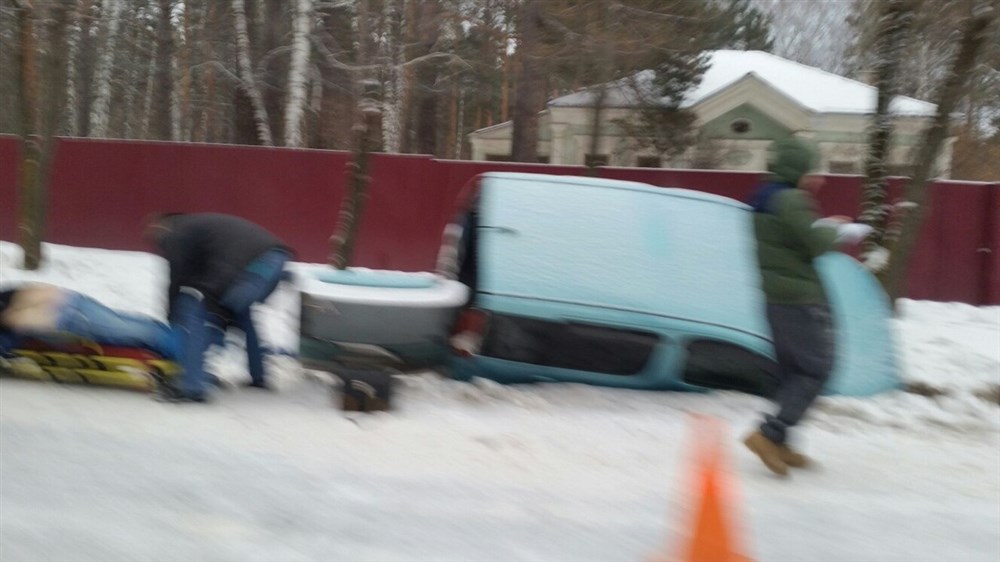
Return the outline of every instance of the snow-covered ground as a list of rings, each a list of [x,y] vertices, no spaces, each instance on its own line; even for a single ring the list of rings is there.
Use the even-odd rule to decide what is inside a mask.
[[[737,442],[768,403],[759,398],[725,391],[703,395],[631,391],[573,385],[500,386],[486,381],[460,383],[429,374],[401,377],[392,413],[348,415],[336,408],[333,393],[320,375],[303,372],[291,356],[270,359],[280,392],[228,390],[209,406],[160,404],[140,393],[0,379],[0,560],[643,560],[667,544],[667,553],[676,553],[690,522],[689,474],[694,441],[690,413],[713,415],[727,424],[729,468],[739,488],[734,510],[748,554],[761,561],[804,560],[1000,561],[1000,409],[975,395],[1000,382],[1000,308],[905,300],[895,328],[906,379],[949,391],[936,399],[898,392],[867,399],[823,397],[802,432],[802,447],[822,464],[783,481],[771,476]],[[49,246],[47,268],[34,274],[19,270],[20,252],[13,244],[0,242],[0,283],[34,278],[85,292],[114,307],[162,316],[165,265],[149,254]],[[298,297],[284,286],[258,311],[262,337],[275,348],[295,350]],[[213,357],[216,372],[228,379],[244,378],[242,358],[235,347]]]

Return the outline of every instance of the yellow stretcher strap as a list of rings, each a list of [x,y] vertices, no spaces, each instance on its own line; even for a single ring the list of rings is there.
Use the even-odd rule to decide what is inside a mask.
[[[40,351],[21,349],[15,349],[14,353],[20,360],[11,361],[8,372],[16,377],[35,380],[51,380],[63,383],[90,384],[128,388],[140,390],[151,390],[155,388],[158,380],[164,380],[180,375],[181,367],[173,361],[158,359],[141,359],[100,355],[77,354],[54,351]]]

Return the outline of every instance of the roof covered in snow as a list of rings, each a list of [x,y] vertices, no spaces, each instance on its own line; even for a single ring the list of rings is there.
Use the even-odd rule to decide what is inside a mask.
[[[693,106],[723,91],[741,80],[750,79],[759,80],[809,111],[820,113],[847,113],[866,114],[874,112],[877,90],[873,86],[761,51],[718,50],[710,54],[710,65],[699,85],[688,93],[683,105],[687,107]],[[639,97],[635,92],[650,91],[653,72],[646,70],[632,77],[612,83],[606,94],[605,103],[611,107],[628,107],[637,105]],[[904,96],[897,96],[890,107],[895,114],[932,116],[937,108],[935,104]],[[553,99],[549,103],[549,107],[586,107],[592,105],[595,94],[592,88]]]

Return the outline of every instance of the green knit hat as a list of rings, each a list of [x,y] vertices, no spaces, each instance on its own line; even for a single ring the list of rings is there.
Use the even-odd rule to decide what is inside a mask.
[[[819,160],[819,153],[812,144],[802,139],[790,136],[776,141],[770,147],[771,155],[767,170],[773,175],[772,180],[776,182],[797,185],[801,177],[816,170]]]

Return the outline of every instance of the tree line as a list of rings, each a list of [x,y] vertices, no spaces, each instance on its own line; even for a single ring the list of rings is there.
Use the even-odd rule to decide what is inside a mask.
[[[549,97],[673,59],[683,62],[704,49],[735,46],[769,49],[767,17],[748,0],[163,0],[0,0],[0,97],[5,107],[21,110],[0,112],[0,132],[27,135],[50,132],[56,135],[350,149],[364,83],[375,83],[381,115],[378,150],[429,154],[452,158],[468,157],[465,134],[525,114],[531,122]]]
[[[0,0],[0,99],[8,109],[33,104],[24,111],[0,112],[0,132],[20,134],[49,130],[61,135],[350,149],[363,83],[377,83],[381,118],[378,150],[462,158],[470,155],[465,136],[473,130],[514,119],[514,159],[531,160],[537,113],[549,98],[584,87],[607,83],[645,68],[656,69],[659,93],[669,100],[698,80],[705,67],[699,53],[715,48],[760,49],[852,77],[871,75],[880,0],[801,2],[794,0]],[[899,93],[929,99],[955,47],[954,25],[967,1],[910,0],[915,6],[914,32],[905,46]],[[990,138],[989,120],[1000,118],[995,92],[1000,88],[1000,37],[994,36],[958,109],[964,111],[965,144],[975,145]],[[676,111],[656,111],[645,127],[653,141],[675,148],[693,141],[686,135],[688,122]]]
[[[586,88],[594,95],[592,141],[597,143],[607,84],[645,74],[652,86],[635,122],[621,124],[660,153],[679,153],[697,142],[694,119],[682,106],[683,94],[698,83],[706,69],[708,50],[755,48],[874,84],[878,90],[866,169],[864,220],[877,227],[865,256],[871,267],[897,279],[902,268],[875,264],[880,253],[906,257],[923,214],[924,186],[945,137],[956,136],[952,177],[996,181],[1000,155],[1000,0],[856,0],[813,2],[794,0],[0,0],[0,132],[20,135],[23,140],[21,229],[25,248],[37,248],[44,228],[45,189],[55,135],[354,150],[351,200],[332,240],[338,263],[349,261],[356,211],[361,206],[369,152],[419,153],[448,158],[468,158],[468,132],[510,120],[513,124],[511,159],[531,163],[537,159],[538,115],[550,98]],[[906,198],[910,217],[886,201],[885,158],[892,134],[890,100],[900,93],[937,103],[940,111],[926,131]],[[27,265],[40,257],[26,250]]]

